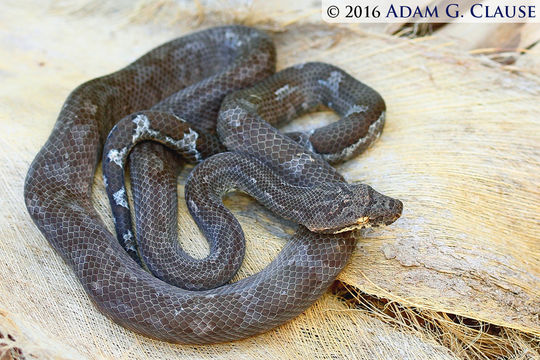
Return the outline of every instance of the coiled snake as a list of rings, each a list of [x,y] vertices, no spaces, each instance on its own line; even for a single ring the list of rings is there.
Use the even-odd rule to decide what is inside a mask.
[[[212,343],[235,340],[265,331],[290,319],[302,312],[326,290],[346,263],[355,245],[354,228],[392,223],[401,215],[402,203],[378,193],[366,185],[349,185],[327,162],[342,161],[363,151],[383,130],[385,105],[379,94],[334,66],[320,63],[301,64],[273,75],[275,64],[275,49],[268,36],[255,29],[239,26],[228,26],[209,29],[173,40],[151,51],[123,69],[80,85],[68,97],[49,138],[32,163],[26,179],[24,196],[29,213],[46,238],[71,267],[98,308],[117,323],[147,336],[175,343]],[[275,259],[261,272],[231,284],[224,285],[236,272],[243,258],[244,238],[239,224],[221,202],[221,195],[234,188],[248,192],[279,215],[292,219],[302,224]],[[186,184],[186,199],[191,213],[210,244],[210,256],[201,260],[191,259],[174,244],[176,218],[175,205],[164,205],[175,193],[175,175],[179,161],[160,145],[143,143],[133,149],[131,169],[136,210],[138,240],[134,242],[123,176],[124,165],[133,146],[145,140],[156,140],[180,152],[185,160],[196,162],[226,149],[232,151],[212,156],[195,167]],[[328,106],[343,116],[340,121],[309,133],[280,134],[274,127],[319,106]],[[96,165],[102,153],[106,186],[115,216],[118,241],[106,228],[89,200]],[[174,286],[153,276],[138,264],[139,255],[156,276],[181,287]],[[159,206],[161,211],[141,209],[144,202]],[[196,270],[195,274],[186,274],[186,269]]]

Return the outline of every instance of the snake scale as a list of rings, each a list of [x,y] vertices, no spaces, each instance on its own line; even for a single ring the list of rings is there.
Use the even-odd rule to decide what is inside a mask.
[[[324,292],[346,264],[355,246],[355,228],[388,224],[400,217],[402,202],[380,194],[365,184],[347,184],[331,165],[359,154],[377,138],[383,128],[385,105],[379,94],[334,66],[321,63],[300,64],[274,74],[276,49],[267,35],[255,29],[238,25],[206,29],[165,43],[119,71],[81,84],[71,93],[62,108],[51,135],[30,166],[25,183],[25,202],[31,217],[54,248],[71,267],[96,306],[114,321],[145,336],[176,343],[201,344],[231,341],[264,332],[300,314]],[[221,202],[222,195],[233,188],[247,192],[277,214],[302,224],[277,256],[263,271],[233,283],[227,284],[242,262],[245,246],[241,226]],[[211,246],[206,259],[192,259],[176,245],[176,174],[183,161],[199,163],[188,177],[185,195],[189,210]],[[274,128],[323,104],[341,115],[340,121],[307,133],[282,134]],[[117,238],[108,231],[90,201],[95,168],[103,154],[104,179],[116,222]],[[123,175],[129,157],[132,176],[137,240],[132,228]],[[180,157],[150,139],[180,152]],[[143,262],[155,276],[140,267]]]

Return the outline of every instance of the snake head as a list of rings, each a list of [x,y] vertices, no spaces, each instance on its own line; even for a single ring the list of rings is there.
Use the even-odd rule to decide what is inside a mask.
[[[403,207],[403,202],[381,194],[368,185],[364,184],[328,183],[313,188],[314,192],[307,221],[303,224],[311,231],[323,233],[339,233],[364,228],[391,224],[400,217]]]

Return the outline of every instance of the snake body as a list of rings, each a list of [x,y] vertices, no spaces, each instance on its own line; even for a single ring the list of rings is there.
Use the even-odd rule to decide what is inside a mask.
[[[101,311],[119,324],[147,336],[170,342],[200,344],[236,340],[268,330],[301,313],[325,291],[345,265],[355,245],[352,228],[393,222],[401,213],[402,203],[376,192],[366,185],[349,185],[325,160],[340,161],[359,153],[379,136],[384,120],[384,102],[374,90],[358,82],[339,69],[326,64],[312,63],[291,68],[269,77],[253,87],[238,91],[270,75],[275,65],[275,47],[266,35],[254,29],[237,26],[210,29],[179,38],[156,48],[118,72],[87,82],[73,91],[65,102],[52,133],[30,167],[25,184],[25,199],[28,211],[43,234],[72,268],[90,297]],[[184,289],[169,284],[144,271],[135,260],[138,251],[124,234],[131,228],[123,184],[122,171],[131,148],[143,140],[157,140],[182,152],[185,159],[197,162],[225,148],[233,152],[215,155],[195,167],[186,184],[186,199],[191,213],[212,245],[210,259],[235,262],[217,283],[226,282],[238,268],[243,252],[243,235],[238,223],[220,202],[221,195],[233,186],[249,192],[277,213],[297,220],[316,232],[301,226],[274,260],[263,271],[234,283],[202,291],[187,290],[194,284],[180,284]],[[273,127],[321,104],[328,106],[343,116],[341,121],[309,134],[281,134]],[[94,171],[106,140],[104,158],[107,186],[116,220],[118,240],[106,228],[90,201]],[[146,144],[134,147],[143,156],[168,159],[171,153]],[[133,190],[143,198],[168,198],[155,182],[150,190]],[[152,166],[140,166],[134,172],[147,184]],[[173,183],[174,167],[161,167],[163,182]],[[147,211],[150,222],[159,223],[164,219]],[[226,255],[228,238],[237,242]],[[215,273],[211,272],[200,279],[211,279]],[[165,271],[158,265],[154,272]]]

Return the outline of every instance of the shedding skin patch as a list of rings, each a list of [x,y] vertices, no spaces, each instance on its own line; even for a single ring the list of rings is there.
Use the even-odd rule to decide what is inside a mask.
[[[289,84],[287,84],[283,86],[275,91],[274,94],[276,95],[276,99],[277,101],[281,101],[294,92],[297,88],[296,86],[290,87]]]
[[[225,33],[225,42],[235,47],[240,47],[243,43],[243,41],[239,39],[241,38],[235,32],[228,30]]]
[[[199,134],[190,127],[188,133],[184,133],[182,139],[176,140],[170,137],[165,137],[165,140],[173,146],[179,149],[187,152],[188,154],[193,155],[196,160],[199,161],[203,158],[196,148],[196,144]]]
[[[343,73],[336,71],[332,71],[329,76],[326,80],[320,79],[322,80],[318,80],[319,84],[328,88],[336,98],[337,97],[339,96],[339,85],[343,77]]]
[[[129,249],[135,251],[136,251],[136,249],[133,235],[131,231],[130,230],[126,230],[128,231],[124,234],[123,233],[123,238],[124,242]]]
[[[126,147],[123,148],[119,150],[115,149],[112,149],[108,152],[107,157],[109,160],[115,163],[120,167],[123,168],[123,160],[126,155],[127,151]]]
[[[142,137],[150,139],[154,138],[159,139],[159,138],[164,139],[166,143],[179,151],[192,155],[196,161],[200,161],[202,157],[198,150],[196,148],[196,142],[199,136],[199,134],[190,127],[188,132],[183,134],[182,138],[178,140],[168,136],[165,136],[158,131],[151,128],[150,125],[150,121],[147,116],[143,114],[139,114],[132,120],[136,127],[134,130],[132,138],[132,143],[135,143]],[[177,117],[178,121],[185,123],[183,119]]]
[[[313,157],[308,154],[304,153],[290,160],[283,163],[282,166],[290,171],[290,173],[296,176],[301,175],[304,168],[306,164],[311,163],[314,161]]]
[[[258,108],[255,104],[251,102],[246,99],[242,98],[241,98],[236,101],[241,104],[240,106],[244,108],[250,112],[257,112]]]
[[[240,119],[237,117],[232,116],[232,117],[229,118],[229,122],[230,126],[235,127],[239,127],[241,124]]]
[[[113,198],[116,204],[116,205],[121,206],[125,208],[128,208],[128,204],[126,198],[125,188],[123,186],[121,189],[114,193],[113,194]]]
[[[98,109],[98,106],[94,104],[90,101],[88,100],[84,100],[83,105],[84,103],[84,107],[91,115],[95,115]]]
[[[157,131],[150,129],[150,122],[147,116],[142,114],[139,114],[132,120],[136,127],[133,134],[132,138],[132,142],[134,143],[142,136],[147,134],[150,135],[155,136],[159,133]]]
[[[333,162],[345,160],[355,155],[357,150],[362,147],[370,144],[379,137],[385,120],[385,112],[383,111],[380,115],[378,119],[369,126],[367,136],[362,137],[355,143],[343,149],[339,153],[331,154],[321,154],[325,160],[329,162]]]
[[[194,201],[190,199],[188,202],[191,209],[196,213],[199,211],[198,207]]]
[[[356,105],[351,106],[345,115],[346,116],[348,116],[354,113],[359,113],[366,112],[369,108],[368,106],[364,105],[360,105],[354,104]]]

